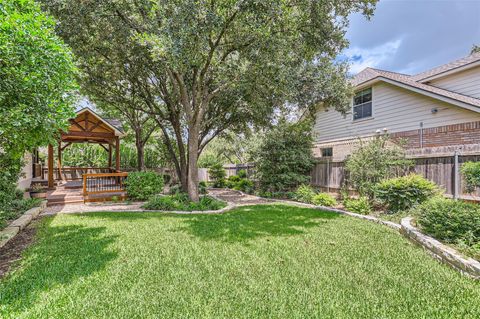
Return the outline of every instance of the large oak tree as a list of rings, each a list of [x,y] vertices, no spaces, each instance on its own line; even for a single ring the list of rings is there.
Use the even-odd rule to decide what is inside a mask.
[[[58,32],[74,49],[87,83],[99,85],[113,81],[144,101],[139,107],[153,116],[163,133],[182,184],[192,200],[198,200],[197,160],[204,147],[216,136],[226,130],[240,131],[250,124],[264,124],[269,122],[275,108],[284,106],[313,107],[321,101],[340,110],[344,110],[348,94],[345,65],[334,62],[337,55],[347,44],[344,35],[350,13],[359,11],[369,16],[377,0],[160,0],[156,1],[148,0],[41,0],[60,21]]]

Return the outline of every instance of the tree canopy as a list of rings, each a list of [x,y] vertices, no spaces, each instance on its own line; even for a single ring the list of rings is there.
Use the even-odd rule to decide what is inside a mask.
[[[54,31],[55,22],[43,14],[33,0],[20,1],[12,0],[7,0],[0,3],[0,151],[11,156],[21,157],[25,151],[44,144],[53,138],[60,128],[67,124],[67,119],[73,116],[72,98],[75,88],[75,69],[71,52],[57,36]]]
[[[41,0],[60,21],[58,32],[72,47],[78,58],[83,74],[83,82],[88,85],[121,87],[121,93],[137,97],[143,101],[135,106],[152,115],[164,134],[164,141],[169,149],[184,189],[188,191],[191,199],[198,200],[197,159],[206,145],[225,130],[240,132],[250,125],[263,125],[270,122],[274,109],[289,105],[312,108],[321,101],[342,111],[347,107],[348,88],[345,64],[334,62],[337,55],[347,44],[344,35],[350,13],[359,11],[368,16],[372,13],[376,0],[347,1],[343,0],[318,1],[314,0],[187,0],[183,1],[119,0],[89,1],[61,0]]]

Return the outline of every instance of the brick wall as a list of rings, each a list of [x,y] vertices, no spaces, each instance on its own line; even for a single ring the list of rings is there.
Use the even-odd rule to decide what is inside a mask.
[[[453,145],[474,144],[480,143],[480,121],[473,122],[449,125],[431,128],[423,128],[423,147],[433,147]],[[395,133],[391,134],[392,138],[397,139],[404,139],[407,143],[406,148],[420,148],[420,129],[408,131]]]

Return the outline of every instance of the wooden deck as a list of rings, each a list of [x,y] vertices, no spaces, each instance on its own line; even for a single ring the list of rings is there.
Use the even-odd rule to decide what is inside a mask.
[[[60,184],[53,190],[48,191],[47,196],[47,206],[63,205],[81,203],[85,203],[85,198],[83,195],[83,188],[82,181],[67,181],[66,183]],[[111,200],[114,196],[122,199],[126,198],[126,192],[113,192],[106,194],[93,194],[89,195],[88,200],[89,202],[106,201]]]

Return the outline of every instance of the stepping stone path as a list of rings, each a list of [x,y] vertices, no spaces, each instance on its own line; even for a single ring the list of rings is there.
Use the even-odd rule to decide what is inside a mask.
[[[239,191],[227,189],[210,189],[208,193],[213,196],[219,199],[238,206],[261,204],[273,203],[271,202],[273,201],[266,199],[257,196],[246,194]]]

